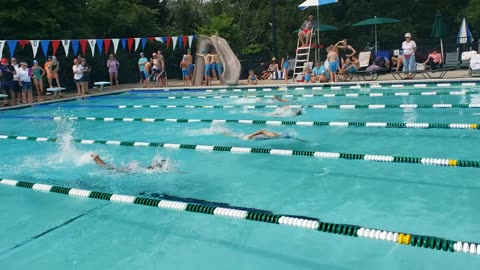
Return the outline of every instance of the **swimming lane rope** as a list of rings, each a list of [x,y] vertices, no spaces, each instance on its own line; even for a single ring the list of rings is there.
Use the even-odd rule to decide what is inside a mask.
[[[471,242],[466,242],[441,238],[437,237],[400,232],[396,232],[380,229],[368,228],[357,225],[341,224],[324,222],[317,218],[273,214],[269,211],[257,210],[241,210],[234,207],[230,208],[226,207],[219,207],[198,203],[188,203],[180,201],[147,198],[93,191],[64,187],[6,179],[0,179],[0,184],[17,187],[27,188],[35,191],[48,192],[66,195],[73,197],[77,197],[104,200],[118,203],[133,204],[194,213],[248,220],[258,222],[283,225],[352,237],[367,238],[415,247],[420,247],[440,251],[460,253],[467,253],[480,255],[480,244]]]
[[[323,97],[327,98],[336,97],[377,97],[398,96],[402,97],[407,96],[446,96],[444,95],[458,96],[476,94],[480,94],[480,91],[431,91],[427,92],[400,92],[378,93],[339,93],[317,94],[281,94],[275,95],[271,94],[267,95],[242,95],[244,96],[236,95],[209,95],[187,96],[189,95],[181,96],[156,96],[152,97],[138,96],[97,96],[87,97],[90,99],[228,99],[251,98],[272,98],[276,96],[280,96],[284,98],[308,98]]]
[[[355,104],[328,104],[306,105],[286,105],[291,108],[295,108],[299,109],[302,108],[325,109],[340,109],[344,110],[353,109],[428,109],[437,109],[460,108],[480,108],[480,103],[462,104],[453,104],[441,103],[439,104]],[[93,108],[97,107],[106,108],[113,108],[124,109],[131,108],[135,109],[144,108],[181,108],[200,109],[198,108],[207,109],[222,109],[241,108],[246,109],[269,108],[278,108],[286,106],[285,104],[283,105],[102,105],[35,105],[32,107],[36,108]]]
[[[480,129],[480,124],[470,123],[439,123],[385,122],[351,122],[333,121],[329,122],[311,121],[290,121],[268,120],[248,120],[204,119],[183,119],[161,118],[133,118],[91,117],[61,117],[39,116],[0,116],[0,119],[22,119],[45,120],[53,120],[57,121],[64,120],[76,120],[97,121],[110,122],[114,121],[127,122],[146,122],[150,123],[157,122],[193,123],[203,122],[206,123],[235,123],[257,125],[267,125],[276,126],[285,125],[308,126],[314,126],[318,127],[322,126],[341,127],[355,127],[378,128],[403,128],[426,129]]]
[[[184,149],[208,152],[221,152],[240,153],[263,154],[268,154],[274,156],[298,156],[311,157],[323,159],[335,159],[358,160],[392,163],[404,163],[454,167],[463,167],[480,168],[480,161],[447,159],[445,158],[426,158],[367,154],[349,153],[325,152],[315,151],[283,149],[257,148],[222,146],[202,145],[149,142],[118,141],[90,140],[74,139],[71,141],[82,144],[97,144],[142,147],[156,147],[172,149]],[[56,142],[58,138],[36,137],[18,136],[0,135],[0,139],[6,139],[24,141],[49,142]]]

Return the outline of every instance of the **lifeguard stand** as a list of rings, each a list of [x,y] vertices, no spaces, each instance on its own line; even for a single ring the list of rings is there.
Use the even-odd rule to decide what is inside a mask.
[[[293,72],[293,80],[295,83],[296,77],[304,71],[305,67],[309,67],[310,57],[311,52],[313,46],[314,50],[315,61],[319,61],[319,39],[317,33],[316,28],[312,29],[310,37],[308,41],[309,46],[301,47],[300,45],[300,41],[298,38],[297,42],[296,55],[295,60],[295,64]]]

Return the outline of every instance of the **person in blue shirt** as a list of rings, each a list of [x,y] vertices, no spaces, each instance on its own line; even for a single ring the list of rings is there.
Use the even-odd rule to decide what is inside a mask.
[[[315,66],[312,71],[312,82],[318,82],[320,83],[327,82],[331,79],[330,78],[328,71],[325,69],[324,65],[321,65],[321,63],[317,61],[316,63],[315,61]]]
[[[142,83],[145,79],[148,79],[145,76],[145,65],[148,61],[149,60],[145,57],[143,52],[140,53],[140,58],[138,62],[138,66],[140,75],[140,82],[138,83]]]

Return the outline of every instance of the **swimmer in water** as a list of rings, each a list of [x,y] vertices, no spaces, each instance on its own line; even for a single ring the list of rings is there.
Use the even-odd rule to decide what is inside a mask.
[[[287,103],[285,102],[290,102],[290,100],[286,99],[284,99],[280,96],[275,95],[272,99],[273,100],[278,100],[276,101]]]
[[[295,139],[299,141],[305,142],[309,142],[307,141],[302,139],[296,138],[292,135],[290,134],[286,134],[278,133],[266,130],[259,130],[257,131],[245,136],[240,135],[230,132],[224,132],[223,134],[227,136],[236,137],[246,140],[257,140],[278,139],[282,139],[280,138],[287,139]]]
[[[95,163],[101,167],[105,168],[109,170],[113,170],[119,172],[134,172],[135,168],[135,166],[128,166],[117,168],[111,165],[106,163],[101,159],[97,153],[93,153],[90,155]],[[167,160],[163,160],[159,161],[154,160],[151,165],[144,168],[144,169],[149,170],[162,170],[166,172],[170,170],[168,170]],[[184,172],[177,172],[180,173],[186,173]]]
[[[294,116],[298,116],[303,114],[303,107],[295,111],[294,112],[290,106],[283,106],[276,109],[275,110],[275,111],[268,115],[273,116],[287,116],[289,115]]]

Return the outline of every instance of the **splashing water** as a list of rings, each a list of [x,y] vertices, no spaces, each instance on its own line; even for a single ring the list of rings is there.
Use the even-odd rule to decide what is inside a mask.
[[[75,147],[73,142],[75,130],[73,126],[73,122],[74,121],[70,120],[63,119],[56,122],[57,124],[57,128],[55,131],[55,135],[57,138],[57,147],[58,151],[54,154],[46,158],[47,165],[63,164],[66,163],[75,165],[80,166],[91,162],[90,152],[83,152],[79,150]]]

